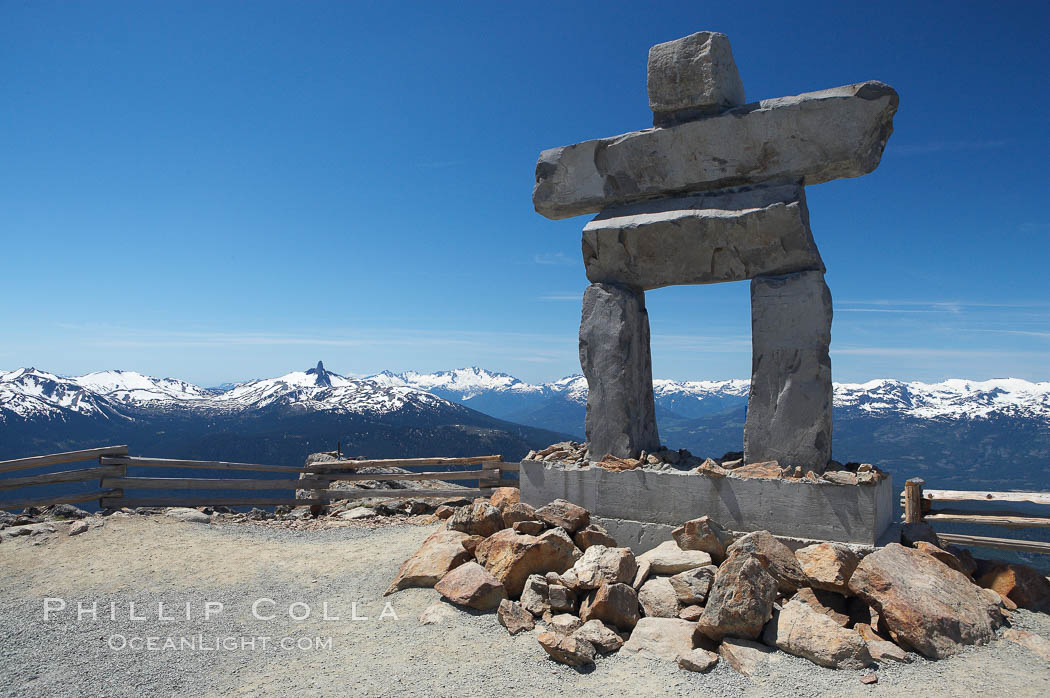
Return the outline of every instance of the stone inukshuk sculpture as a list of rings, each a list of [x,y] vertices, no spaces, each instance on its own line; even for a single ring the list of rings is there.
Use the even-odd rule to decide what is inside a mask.
[[[704,31],[651,47],[648,64],[648,90],[655,128],[543,151],[538,161],[533,199],[536,210],[551,220],[598,212],[583,230],[583,255],[590,286],[584,293],[579,355],[589,388],[586,427],[592,461],[609,454],[628,458],[660,447],[655,417],[645,291],[671,285],[751,280],[753,362],[744,443],[745,463],[773,460],[822,473],[832,454],[832,389],[829,352],[832,307],[821,258],[811,233],[803,186],[867,174],[877,166],[891,131],[899,96],[889,85],[873,81],[748,104],[726,35]]]

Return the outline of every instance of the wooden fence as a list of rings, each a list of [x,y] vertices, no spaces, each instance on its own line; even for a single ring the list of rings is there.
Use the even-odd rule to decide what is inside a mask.
[[[913,478],[906,481],[905,489],[902,493],[903,518],[906,523],[931,523],[975,524],[1005,527],[1013,529],[1034,528],[1050,528],[1050,516],[1033,516],[1029,513],[1016,510],[976,511],[940,506],[941,503],[980,502],[1031,503],[1050,506],[1050,492],[1001,492],[923,489],[925,482],[920,478]],[[1034,541],[938,532],[938,538],[947,543],[1004,549],[1015,551],[1050,554],[1050,542]]]
[[[62,503],[74,504],[97,500],[101,508],[152,506],[315,506],[339,499],[431,497],[461,497],[474,498],[488,496],[494,487],[517,486],[517,481],[503,478],[503,472],[517,472],[520,464],[503,462],[501,455],[460,458],[430,458],[322,461],[303,466],[283,466],[213,461],[199,461],[129,456],[128,446],[112,446],[0,462],[0,473],[97,459],[99,466],[23,477],[0,478],[0,491],[60,483],[98,481],[98,489],[88,492],[0,501],[0,509],[12,510]],[[288,478],[210,478],[129,476],[129,468],[175,468],[261,472],[286,474]],[[379,481],[478,480],[478,487],[435,489],[330,489],[334,481]],[[479,466],[475,469],[422,472],[354,472],[363,467],[397,468],[408,469],[433,466],[456,467]],[[166,490],[175,494],[132,496],[136,490]],[[309,491],[309,498],[296,498],[296,489]],[[218,494],[206,491],[237,491],[238,495]]]

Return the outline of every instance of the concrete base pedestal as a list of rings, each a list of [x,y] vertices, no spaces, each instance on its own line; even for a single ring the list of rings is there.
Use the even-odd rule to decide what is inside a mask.
[[[871,484],[847,485],[791,479],[775,480],[752,478],[712,478],[695,472],[636,470],[615,472],[594,466],[574,467],[536,461],[522,461],[520,472],[521,498],[536,508],[560,497],[588,509],[594,516],[621,530],[619,537],[612,528],[609,533],[623,544],[648,549],[669,538],[670,530],[688,520],[707,514],[731,531],[746,532],[766,529],[777,537],[807,541],[836,541],[870,547],[881,543],[892,522],[893,488],[891,476]]]

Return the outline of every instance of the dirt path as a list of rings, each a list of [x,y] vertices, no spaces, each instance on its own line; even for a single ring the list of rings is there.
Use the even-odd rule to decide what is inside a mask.
[[[708,675],[689,674],[674,666],[620,653],[599,662],[597,668],[585,673],[549,661],[531,632],[511,638],[491,614],[472,614],[450,607],[444,622],[423,626],[417,617],[439,597],[433,590],[407,590],[384,599],[381,595],[402,560],[411,554],[433,527],[403,526],[301,531],[232,524],[208,525],[178,522],[162,516],[107,519],[105,526],[69,539],[61,530],[37,546],[38,536],[7,539],[0,547],[0,694],[11,696],[269,695],[454,696],[661,695],[783,696],[983,695],[1050,696],[1050,667],[1020,646],[1001,640],[940,662],[923,662],[880,669],[877,686],[860,685],[860,672],[827,670],[784,654],[776,675],[757,684],[720,665]],[[1017,617],[1018,626],[1050,638],[1050,617],[1024,612]],[[125,641],[156,636],[156,649],[113,649]],[[76,617],[76,602],[98,603],[98,619]],[[45,598],[63,599],[67,607],[44,620]],[[256,648],[221,649],[222,638],[238,643],[254,636]],[[197,644],[176,649],[162,647],[168,637]],[[204,619],[208,603],[222,603],[222,611]],[[129,601],[146,620],[129,620]],[[397,617],[382,617],[386,600]],[[253,618],[252,604],[261,599],[256,611],[269,620]],[[282,638],[292,638],[292,648],[279,647]]]

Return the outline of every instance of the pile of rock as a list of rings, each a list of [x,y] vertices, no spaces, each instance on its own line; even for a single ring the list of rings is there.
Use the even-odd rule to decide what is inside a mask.
[[[855,462],[845,464],[832,460],[821,473],[798,466],[783,466],[776,460],[745,464],[743,452],[729,452],[718,458],[702,458],[695,456],[687,449],[673,450],[663,446],[652,452],[642,451],[638,458],[625,458],[607,454],[598,461],[589,461],[589,444],[569,441],[556,443],[538,451],[530,451],[524,459],[577,467],[593,466],[615,471],[640,469],[662,471],[672,470],[693,472],[711,477],[805,480],[811,482],[825,482],[842,485],[874,484],[887,476],[873,465]]]
[[[966,645],[987,643],[1017,605],[1045,610],[1050,602],[1050,582],[1028,567],[975,561],[965,550],[940,545],[931,531],[908,530],[915,547],[892,543],[863,557],[845,544],[825,542],[793,551],[765,530],[735,537],[706,516],[688,522],[673,531],[673,539],[637,557],[591,520],[588,511],[561,499],[537,509],[519,501],[518,490],[503,488],[491,497],[454,510],[445,522],[401,568],[386,594],[408,587],[434,587],[448,602],[495,613],[510,634],[535,630],[539,644],[555,661],[581,667],[620,649],[675,663],[689,671],[707,671],[721,659],[748,675],[765,672],[776,648],[826,667],[861,669],[882,663],[911,661],[910,651],[932,658],[948,657]]]

